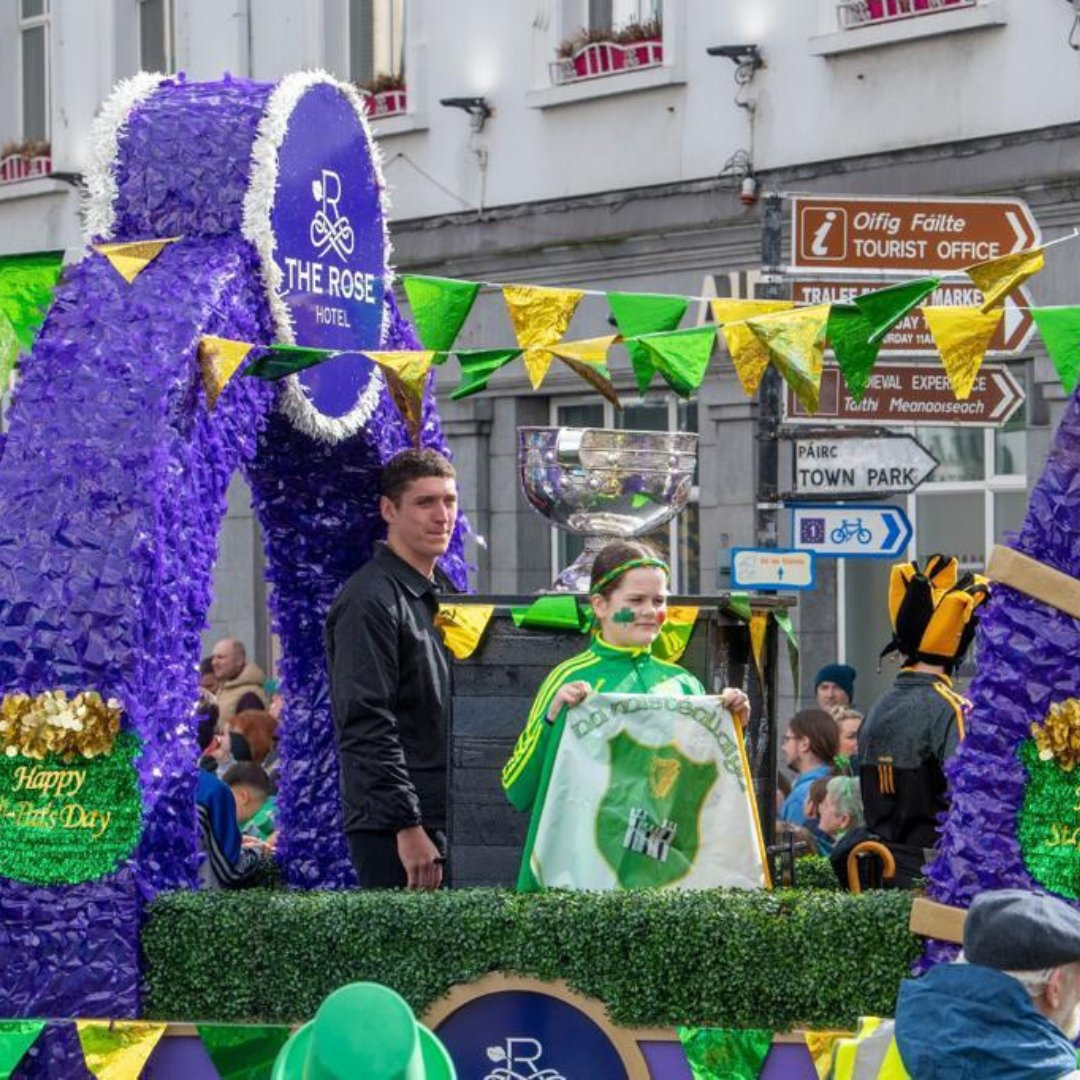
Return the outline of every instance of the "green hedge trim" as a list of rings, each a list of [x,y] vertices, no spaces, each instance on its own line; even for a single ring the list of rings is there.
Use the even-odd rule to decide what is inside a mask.
[[[150,907],[143,935],[146,1018],[192,1021],[291,1023],[307,1020],[332,989],[356,980],[373,980],[395,987],[420,1014],[453,986],[495,971],[566,981],[575,990],[605,1002],[612,1020],[628,1026],[853,1029],[859,1015],[892,1015],[900,981],[920,952],[920,941],[907,931],[912,895],[897,890],[862,894],[801,889],[766,892],[728,890],[529,894],[477,889],[435,893],[243,891],[163,893]]]

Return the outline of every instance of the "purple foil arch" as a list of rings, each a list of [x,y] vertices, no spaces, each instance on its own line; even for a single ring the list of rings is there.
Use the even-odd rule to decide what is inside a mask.
[[[275,627],[282,639],[286,713],[282,748],[285,776],[281,801],[287,878],[299,886],[339,887],[353,882],[341,834],[336,758],[322,643],[322,619],[335,591],[368,556],[380,528],[373,480],[382,461],[407,443],[403,426],[385,394],[365,432],[331,447],[295,431],[275,409],[278,386],[239,376],[227,386],[212,413],[206,407],[196,352],[203,334],[256,342],[274,340],[258,258],[239,230],[252,142],[272,87],[232,80],[207,84],[166,81],[134,110],[120,144],[114,241],[181,235],[130,285],[94,253],[67,270],[19,384],[0,465],[0,692],[95,688],[120,698],[145,747],[139,766],[145,805],[145,830],[135,857],[104,880],[47,889],[0,878],[0,1016],[133,1017],[139,1010],[139,930],[142,905],[162,889],[195,886],[198,854],[194,796],[196,747],[191,716],[202,632],[211,601],[211,575],[229,480],[238,467],[247,471],[264,531]],[[44,1037],[32,1075],[70,1077],[70,1054]],[[388,294],[389,318],[383,348],[410,348],[416,341]],[[424,443],[445,450],[430,392],[425,402]],[[446,567],[464,585],[460,529]]]
[[[1023,803],[1027,774],[1018,756],[1019,747],[1030,735],[1030,724],[1044,719],[1051,704],[1080,694],[1076,657],[1080,654],[1080,622],[1065,613],[1000,584],[995,586],[977,634],[977,674],[970,688],[971,709],[962,746],[946,766],[953,801],[944,822],[939,856],[929,868],[929,895],[935,900],[966,908],[977,893],[985,889],[1015,887],[1046,891],[1025,869],[1017,834],[1017,818]],[[1031,495],[1024,526],[1010,546],[1072,577],[1080,576],[1080,399],[1074,394],[1065,411],[1044,470]],[[950,958],[956,950],[938,943],[929,944],[926,955],[932,963]]]

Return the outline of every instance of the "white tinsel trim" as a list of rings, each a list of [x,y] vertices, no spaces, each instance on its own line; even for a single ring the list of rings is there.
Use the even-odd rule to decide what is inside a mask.
[[[392,274],[389,267],[390,246],[387,226],[389,208],[380,152],[372,139],[360,95],[356,88],[334,78],[322,70],[289,74],[278,83],[270,96],[253,145],[251,171],[243,209],[243,234],[255,248],[260,258],[264,284],[277,342],[295,345],[295,331],[290,312],[282,296],[283,276],[275,260],[275,242],[271,225],[271,213],[278,180],[278,159],[292,113],[305,92],[317,84],[329,84],[345,94],[360,122],[371,158],[379,194],[386,263],[383,268],[386,291],[392,287]],[[279,407],[295,427],[321,441],[333,443],[349,438],[365,426],[376,409],[383,382],[377,369],[353,409],[342,418],[325,417],[313,407],[295,375],[285,378]],[[384,301],[380,331],[380,345],[385,339],[389,324],[388,307]]]
[[[167,76],[155,73],[141,72],[131,78],[120,82],[106,101],[92,123],[90,134],[89,161],[85,176],[85,194],[83,198],[84,242],[89,243],[97,239],[107,240],[112,239],[116,213],[115,207],[118,191],[114,170],[118,159],[120,141],[128,119],[134,107],[151,95]]]

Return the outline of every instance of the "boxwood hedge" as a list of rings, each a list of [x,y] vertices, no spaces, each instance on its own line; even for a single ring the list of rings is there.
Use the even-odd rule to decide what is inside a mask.
[[[144,1016],[160,1019],[281,1023],[308,1019],[330,990],[354,980],[375,980],[395,987],[421,1012],[453,986],[495,971],[564,980],[574,989],[605,1002],[613,1021],[632,1026],[702,1025],[772,1029],[852,1027],[859,1014],[892,1014],[899,983],[920,951],[920,943],[907,929],[912,895],[902,892],[848,893],[804,888],[769,891],[706,890],[702,891],[519,894],[498,890],[464,890],[435,893],[246,891],[162,894],[150,907],[143,935],[145,974]]]

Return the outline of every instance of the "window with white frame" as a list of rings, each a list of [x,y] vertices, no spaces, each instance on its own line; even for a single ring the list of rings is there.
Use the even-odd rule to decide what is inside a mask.
[[[626,399],[622,410],[616,410],[611,403],[594,397],[553,399],[551,407],[551,421],[555,426],[576,427],[597,427],[647,431],[698,431],[698,408],[696,402],[689,402],[670,394],[650,394],[644,398]],[[698,479],[695,475],[690,498],[682,512],[656,532],[640,538],[658,548],[672,570],[672,592],[687,595],[700,593]],[[553,529],[552,556],[554,565],[560,570],[569,565],[583,549],[583,539],[576,535]]]
[[[139,24],[139,61],[142,71],[172,73],[176,70],[173,9],[173,0],[137,0]]]
[[[405,0],[349,0],[349,21],[348,36],[350,77],[353,82],[363,85],[385,80],[404,81],[404,60]]]
[[[49,90],[50,58],[49,26],[50,0],[19,0],[21,111],[22,139],[27,142],[46,141],[50,136],[49,112],[50,108]]]
[[[662,18],[662,0],[588,0],[587,26],[594,30],[615,30],[624,28],[631,24],[644,24]]]

